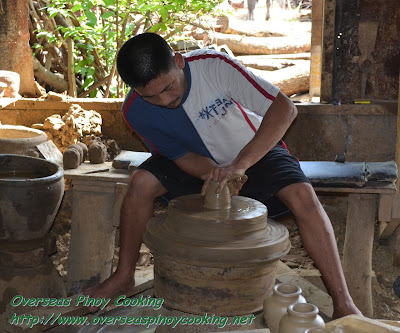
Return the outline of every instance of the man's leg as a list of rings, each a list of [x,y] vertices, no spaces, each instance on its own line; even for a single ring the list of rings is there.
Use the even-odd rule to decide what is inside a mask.
[[[85,290],[84,294],[97,298],[109,298],[134,287],[134,276],[135,268],[142,242],[142,237],[145,231],[146,225],[149,220],[153,215],[154,205],[154,199],[166,193],[167,191],[153,174],[146,170],[139,169],[134,172],[129,182],[127,191],[122,204],[120,218],[120,254],[117,269],[107,280],[96,286]],[[91,312],[97,309],[90,308]]]
[[[321,274],[323,280],[327,289],[333,300],[334,311],[333,314],[333,319],[342,317],[351,314],[362,314],[355,305],[349,293],[342,268],[332,225],[315,192],[311,185],[307,183],[296,183],[285,187],[277,193],[277,197],[285,203],[295,216],[304,248],[314,261]]]

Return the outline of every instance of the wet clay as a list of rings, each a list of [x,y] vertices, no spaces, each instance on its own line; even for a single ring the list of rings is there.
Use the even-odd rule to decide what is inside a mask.
[[[84,156],[83,147],[82,149],[81,145],[77,144],[73,144],[69,146],[68,149],[72,148],[76,149],[79,153],[79,158],[80,156],[79,163],[81,163],[83,162],[83,154]]]
[[[251,313],[262,309],[264,299],[275,283],[275,272],[277,260],[289,251],[290,245],[287,228],[267,218],[268,212],[266,206],[255,200],[240,196],[230,197],[229,191],[217,198],[215,191],[215,183],[203,197],[199,194],[183,196],[171,201],[166,214],[158,215],[149,221],[143,240],[155,257],[154,269],[155,273],[154,284],[155,294],[165,300],[164,305],[174,309],[199,314],[211,311],[220,315],[235,315]],[[226,207],[230,200],[230,208]]]
[[[82,142],[77,142],[77,146],[78,144],[82,149],[83,153],[82,158],[82,162],[85,161],[86,161],[88,154],[88,149],[87,145]]]
[[[228,186],[224,186],[220,193],[216,193],[217,188],[219,184],[219,183],[212,180],[210,180],[207,190],[204,197],[204,207],[208,209],[218,210],[221,209],[227,209],[231,208],[231,199],[230,192],[228,188]]]
[[[81,155],[79,151],[77,149],[73,148],[68,148],[63,154],[63,165],[64,169],[77,169],[80,164],[81,159]]]
[[[104,163],[106,161],[107,151],[106,147],[104,144],[100,143],[94,143],[89,146],[88,152],[89,156],[89,160],[91,163],[98,164]]]

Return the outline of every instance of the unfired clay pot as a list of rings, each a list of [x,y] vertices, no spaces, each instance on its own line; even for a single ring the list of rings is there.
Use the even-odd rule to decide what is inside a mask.
[[[297,303],[306,303],[305,298],[301,294],[302,291],[301,288],[293,284],[285,283],[281,283],[275,285],[272,290],[272,294],[269,295],[264,301],[264,305],[263,310],[264,314],[264,318],[271,333],[279,333],[279,323],[282,317],[287,313],[287,309],[290,304]]]
[[[217,205],[218,209],[213,208],[213,204],[204,206],[205,200],[199,193],[174,199],[169,204],[167,214],[159,215],[149,221],[144,237],[144,242],[154,255],[154,288],[156,297],[163,298],[166,307],[184,312],[197,314],[212,313],[225,316],[231,316],[251,314],[262,309],[263,301],[275,283],[275,273],[277,260],[288,252],[290,247],[289,235],[286,227],[267,219],[267,208],[261,203],[253,199],[237,196],[231,199],[229,195]],[[212,196],[213,190],[205,196]]]
[[[308,303],[294,303],[289,306],[286,314],[281,318],[279,326],[279,333],[305,333],[307,329],[314,328],[324,328],[325,324],[322,318],[318,315],[319,311],[315,305]]]
[[[46,133],[42,131],[23,126],[5,125],[0,125],[0,154],[12,154],[25,155],[35,157],[39,157],[39,153],[36,146],[47,141],[48,139]]]

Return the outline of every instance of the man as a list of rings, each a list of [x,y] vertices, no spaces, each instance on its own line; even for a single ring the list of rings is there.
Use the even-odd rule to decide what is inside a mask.
[[[349,294],[345,281],[331,224],[310,183],[301,170],[297,159],[290,155],[281,139],[297,114],[296,107],[277,87],[256,76],[227,55],[209,50],[197,50],[184,55],[173,53],[166,42],[157,34],[145,33],[134,37],[125,43],[119,52],[117,61],[118,71],[125,83],[132,88],[123,106],[123,114],[126,121],[135,132],[141,136],[153,155],[133,173],[121,209],[120,234],[120,256],[117,270],[111,277],[98,286],[84,291],[93,297],[110,297],[134,286],[134,271],[147,221],[153,216],[154,200],[161,197],[168,199],[182,195],[203,192],[210,179],[219,182],[218,191],[230,180],[234,184],[233,195],[240,194],[263,202],[268,206],[270,216],[278,216],[288,208],[295,216],[305,248],[319,269],[334,303],[334,318],[360,313]]]

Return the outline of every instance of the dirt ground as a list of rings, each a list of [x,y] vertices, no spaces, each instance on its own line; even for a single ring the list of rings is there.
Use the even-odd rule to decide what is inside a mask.
[[[400,301],[393,289],[393,282],[400,274],[400,267],[393,267],[392,265],[390,249],[388,245],[383,245],[375,240],[373,254],[373,268],[376,277],[373,281],[374,311],[376,319],[398,320],[400,313]],[[245,21],[247,9],[232,10],[234,18],[243,20],[243,27],[260,30],[260,26],[265,26],[265,30],[272,25],[281,27],[281,29],[304,29],[304,33],[310,33],[311,24],[307,17],[307,13],[301,13],[305,19],[304,23],[296,21],[300,14],[295,11],[283,11],[276,5],[272,7],[271,14],[272,18],[270,22],[265,22],[265,2],[259,0],[255,13],[255,22]],[[53,236],[57,238],[57,245],[58,251],[52,257],[55,266],[65,280],[67,272],[67,262],[71,220],[71,191],[67,189],[62,204],[51,232]],[[281,222],[289,229],[292,248],[287,256],[282,259],[286,264],[314,283],[319,287],[323,288],[320,279],[316,278],[318,272],[302,246],[297,227],[293,218],[287,218]],[[332,222],[334,228],[340,254],[343,249],[347,204],[344,198],[328,196],[320,198]],[[152,264],[148,257],[142,256],[142,267]],[[295,96],[293,100],[306,101],[308,96]],[[115,254],[115,262],[117,262],[119,249],[117,246]],[[157,207],[156,214],[163,211],[162,207]]]

